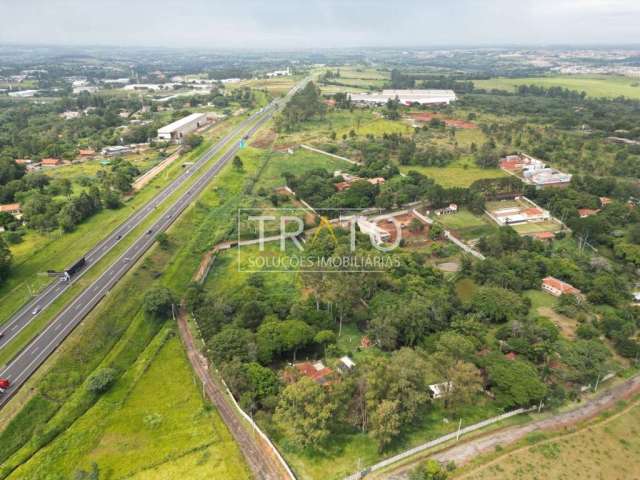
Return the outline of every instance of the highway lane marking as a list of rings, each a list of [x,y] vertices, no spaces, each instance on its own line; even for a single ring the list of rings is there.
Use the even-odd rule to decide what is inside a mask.
[[[238,149],[237,145],[233,145],[226,155],[223,155],[221,159],[216,162],[209,171],[205,172],[197,184],[194,185],[190,191],[199,190],[199,194],[213,177],[218,173],[221,168]],[[92,309],[99,301],[92,305],[95,299],[102,294],[102,292],[110,287],[110,282],[108,279],[105,286],[83,306],[91,306]],[[70,322],[64,325],[65,329],[70,326],[76,327],[85,316],[79,317],[76,315],[72,317]],[[127,271],[130,267],[129,262],[124,262],[124,264],[121,268],[117,270],[119,277],[114,280],[114,284],[125,274],[120,272]],[[186,208],[185,202],[179,201],[185,197],[181,197],[174,205],[177,209],[178,214],[181,214]],[[173,222],[159,220],[154,226],[159,225],[163,230],[169,227]],[[261,119],[259,124],[253,127],[253,131],[255,131],[259,128],[271,118],[271,114],[270,116],[265,116]],[[32,362],[28,364],[26,369],[16,378],[21,378],[25,373],[30,374],[28,371],[40,355],[38,355]],[[64,330],[54,337],[55,338],[44,347],[48,349],[54,342],[57,342],[58,337],[64,332]],[[59,314],[58,318],[60,318],[70,310],[73,305],[72,303]],[[21,354],[5,369],[5,373],[10,368],[17,363],[19,359],[22,355]],[[36,343],[40,338],[44,338],[44,334],[49,330],[50,326],[49,325],[36,339]],[[142,245],[146,245],[148,249],[153,242],[152,239],[147,239],[147,241],[143,241]],[[117,264],[131,249],[127,249],[116,262]],[[105,275],[105,271],[94,283],[99,283]],[[223,148],[226,143],[220,146],[216,145],[217,150]],[[136,261],[144,254],[139,254],[135,259]],[[112,276],[114,272],[112,270],[108,276]],[[81,316],[84,309],[84,307],[79,314]],[[81,298],[77,297],[77,301],[81,300]],[[249,118],[253,118],[256,114],[255,114]],[[140,238],[144,239],[144,236],[141,236]],[[51,351],[53,352],[57,346]],[[205,176],[206,178],[206,184],[205,181]]]
[[[188,174],[184,174],[169,184],[158,196],[154,197],[157,201],[156,205],[160,204],[168,197],[182,186],[186,180],[190,178],[194,175],[215,155],[219,152],[235,137],[239,135],[242,130],[248,124],[255,120],[262,112],[257,112],[245,119],[230,132],[210,148],[193,166]],[[142,210],[138,210],[134,215],[127,220],[124,225],[128,227],[134,223],[138,224],[147,217],[141,214],[145,208],[147,212],[152,211],[148,203]],[[92,259],[97,252],[104,252],[107,245],[102,246],[98,245],[89,251],[84,257]],[[15,316],[13,322],[18,322],[30,309],[27,303],[27,308],[16,317]],[[46,289],[38,296],[37,301],[41,301],[46,295],[47,291]],[[89,269],[84,270],[69,283],[73,283]],[[49,306],[55,299],[43,306],[43,310]],[[98,256],[98,260],[103,258],[104,254]],[[52,285],[45,288],[49,289]],[[31,321],[31,318],[26,319]]]
[[[59,336],[63,334],[66,329],[70,326],[76,327],[84,317],[82,311],[72,317],[68,323],[64,324],[62,331],[55,336],[53,338],[50,342],[46,344],[34,360],[28,364],[21,374],[17,375],[15,382],[18,382],[21,377],[28,371],[41,354],[46,352],[52,344],[58,341]],[[110,288],[108,282],[101,290],[101,291],[84,304],[85,309],[88,305],[92,307],[99,302],[96,302],[93,306],[92,304],[102,292]],[[125,271],[129,265],[126,264],[118,270],[118,273]],[[23,355],[19,355],[13,363],[15,364],[18,358],[19,358]],[[44,338],[43,334],[40,338]],[[12,367],[10,365],[7,369]],[[46,332],[47,328],[43,333]]]

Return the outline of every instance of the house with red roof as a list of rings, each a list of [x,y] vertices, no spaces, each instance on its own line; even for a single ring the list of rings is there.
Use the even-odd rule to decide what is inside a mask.
[[[599,209],[595,209],[581,208],[582,209],[578,209],[578,211],[580,218],[586,218],[596,214],[600,211]]]
[[[333,374],[334,374],[333,370],[325,366],[321,360],[316,362],[304,362],[295,364],[294,366],[301,375],[312,379],[315,383],[322,385],[327,385],[331,383]]]
[[[547,276],[549,277],[544,278],[541,286],[542,290],[555,296],[558,297],[564,294],[579,296],[581,295],[581,291],[570,284],[562,281],[552,276]]]
[[[44,167],[55,167],[61,165],[62,163],[60,159],[52,158],[43,158],[40,163]]]

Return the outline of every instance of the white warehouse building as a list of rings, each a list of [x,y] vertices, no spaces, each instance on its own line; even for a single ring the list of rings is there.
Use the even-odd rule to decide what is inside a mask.
[[[164,140],[180,142],[187,135],[193,132],[204,125],[208,122],[207,114],[203,113],[194,113],[185,117],[159,129],[158,132],[158,138]]]
[[[363,93],[350,93],[351,102],[365,104],[385,104],[388,100],[397,98],[401,103],[406,105],[415,104],[448,104],[453,101],[457,100],[456,93],[452,90],[404,90],[386,89],[381,92]]]

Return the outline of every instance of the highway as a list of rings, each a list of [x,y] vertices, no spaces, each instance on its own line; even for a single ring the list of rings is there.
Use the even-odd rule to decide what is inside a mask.
[[[237,152],[240,147],[237,141],[230,149],[193,183],[191,187],[169,206],[147,231],[143,233],[94,281],[65,306],[63,310],[0,372],[0,377],[10,380],[11,385],[0,397],[0,407],[6,404],[11,397],[62,342],[66,337],[115,285],[133,265],[153,244],[158,233],[167,229],[202,191],[221,169]],[[233,138],[240,135],[250,136],[272,117],[278,107],[308,81],[304,80],[290,91],[285,99],[275,100],[268,106],[246,119],[212,148],[152,200],[134,214],[89,252],[85,256],[88,265],[94,264],[115,247],[123,237],[142,222],[169,196],[178,189]],[[24,307],[4,326],[5,337],[1,346],[16,336],[35,317],[33,310],[39,308],[39,313],[67,290],[82,273],[78,273],[69,281],[55,281]]]

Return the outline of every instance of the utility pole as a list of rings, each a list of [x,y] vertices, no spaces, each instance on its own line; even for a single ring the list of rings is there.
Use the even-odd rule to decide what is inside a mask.
[[[596,383],[595,382],[594,392],[598,391],[597,390],[600,379],[600,375],[598,375]]]
[[[460,436],[462,420],[460,417],[459,424],[456,437],[456,441],[458,441]]]

